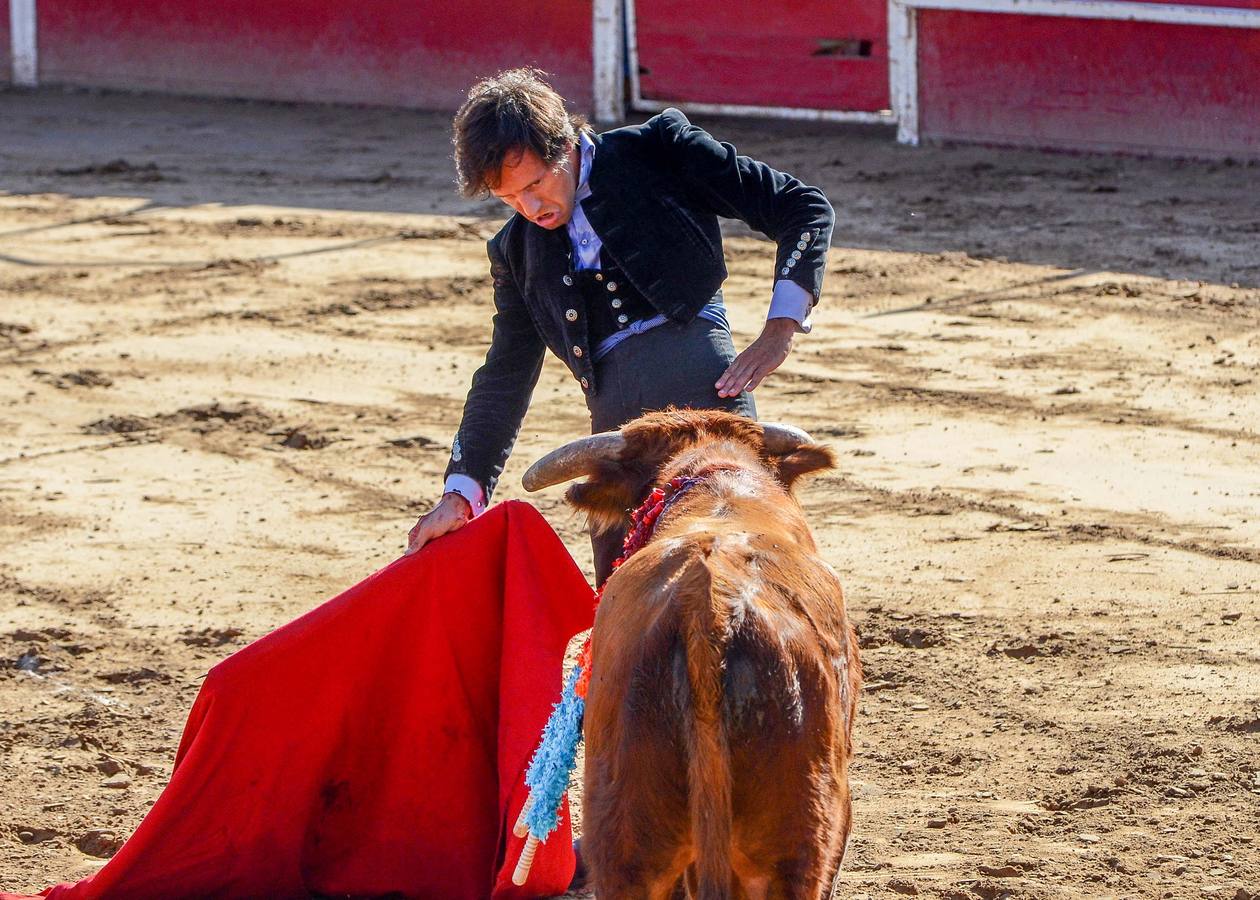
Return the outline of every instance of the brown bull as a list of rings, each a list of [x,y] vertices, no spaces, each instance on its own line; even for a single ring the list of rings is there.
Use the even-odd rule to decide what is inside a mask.
[[[626,510],[638,505],[652,487],[679,477],[688,480],[657,520],[651,539],[609,578],[593,631],[593,666],[585,717],[584,854],[600,900],[674,897],[676,891],[700,898],[816,898],[826,895],[838,870],[851,824],[847,769],[860,675],[857,646],[834,571],[821,559],[791,487],[799,476],[834,465],[832,454],[794,428],[761,425],[725,412],[669,411],[646,415],[615,433],[587,438],[554,452],[531,468],[525,483],[531,490],[587,474],[591,479],[570,489],[568,499],[602,527],[626,527]]]

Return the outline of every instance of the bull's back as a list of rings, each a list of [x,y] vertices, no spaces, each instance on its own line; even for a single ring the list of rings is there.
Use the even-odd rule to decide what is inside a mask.
[[[744,554],[718,553],[711,561],[714,601],[730,610],[723,671],[723,715],[732,774],[733,863],[736,874],[748,884],[768,879],[798,886],[829,884],[842,855],[851,822],[847,774],[852,714],[860,671],[854,635],[846,617],[840,585],[833,571],[818,557],[765,536],[755,536]]]
[[[594,665],[591,704],[597,714],[603,702],[620,704],[630,723],[677,727],[678,719],[692,710],[687,635],[705,634],[721,658],[721,703],[724,723],[732,740],[764,740],[768,734],[789,738],[806,730],[811,711],[828,706],[832,698],[849,692],[841,684],[856,659],[839,584],[831,570],[814,555],[776,544],[770,537],[739,532],[698,532],[648,546],[610,580],[597,617],[593,639]]]
[[[653,579],[642,579],[651,546],[640,553],[609,580],[597,615],[592,640],[592,672],[584,723],[586,745],[584,831],[584,850],[597,884],[643,884],[655,873],[679,871],[691,842],[685,730],[690,703],[680,601],[689,581],[699,574],[690,555],[658,560]]]
[[[846,708],[853,649],[839,584],[828,568],[812,554],[798,553],[763,538],[754,538],[751,553],[735,559],[724,553],[712,560],[714,601],[729,609],[729,626],[724,655],[724,717],[736,780],[757,793],[747,806],[765,801],[766,779],[774,778],[786,790],[792,789],[782,779],[807,770],[809,761],[847,746],[849,715]],[[746,807],[737,796],[736,811]]]
[[[852,652],[839,584],[828,568],[816,557],[757,534],[698,532],[648,546],[610,580],[597,618],[593,643],[594,671],[587,716],[595,722],[594,752],[605,738],[634,746],[654,766],[670,766],[659,775],[683,798],[686,780],[676,778],[678,754],[686,748],[686,724],[696,713],[696,698],[687,663],[698,649],[687,645],[698,633],[707,634],[719,661],[718,698],[722,728],[729,746],[737,788],[736,809],[756,806],[774,786],[758,783],[841,742],[847,743],[848,715],[838,703],[848,692],[845,681]]]

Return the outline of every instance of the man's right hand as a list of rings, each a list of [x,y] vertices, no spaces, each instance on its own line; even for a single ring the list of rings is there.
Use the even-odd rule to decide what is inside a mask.
[[[473,518],[472,508],[468,500],[456,493],[450,492],[444,494],[439,502],[432,510],[421,517],[409,532],[407,549],[403,555],[411,555],[435,538],[458,529]]]

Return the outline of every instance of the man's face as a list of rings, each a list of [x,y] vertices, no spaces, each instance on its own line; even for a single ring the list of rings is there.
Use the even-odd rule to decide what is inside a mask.
[[[508,154],[501,168],[497,187],[492,190],[493,195],[535,224],[549,230],[564,226],[571,218],[575,204],[576,182],[578,155],[575,147],[550,166],[530,149]]]

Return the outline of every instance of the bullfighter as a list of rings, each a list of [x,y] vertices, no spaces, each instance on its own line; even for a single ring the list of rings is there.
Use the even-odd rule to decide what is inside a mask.
[[[727,409],[755,419],[754,389],[786,360],[796,334],[810,331],[812,310],[820,295],[835,214],[822,191],[714,139],[677,109],[668,109],[642,123],[596,134],[582,117],[568,113],[562,98],[535,69],[512,69],[474,84],[454,119],[453,140],[458,186],[466,197],[494,195],[515,213],[488,243],[495,309],[491,343],[484,363],[474,375],[452,448],[441,499],[409,532],[408,554],[484,511],[517,436],[548,349],[565,363],[585,397],[593,432],[613,430],[645,412],[670,406]],[[762,333],[740,353],[735,353],[721,288],[727,274],[718,217],[737,218],[777,243],[772,294]],[[615,530],[592,539],[597,583],[603,582],[620,550],[622,534]]]

